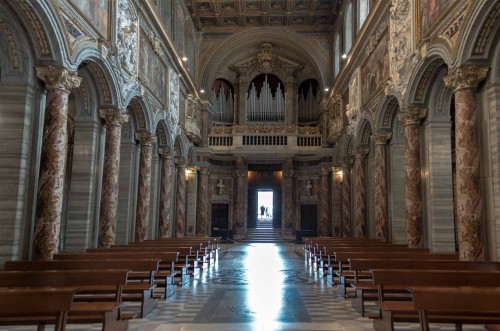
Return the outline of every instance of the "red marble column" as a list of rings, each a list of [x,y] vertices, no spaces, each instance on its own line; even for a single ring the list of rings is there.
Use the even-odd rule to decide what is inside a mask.
[[[371,140],[375,145],[375,211],[376,239],[384,241],[389,241],[388,207],[387,169],[387,158],[386,147],[387,141],[391,138],[392,134],[391,132],[380,132],[371,136]]]
[[[176,161],[177,169],[177,180],[176,203],[176,221],[175,238],[182,238],[185,236],[186,220],[186,196],[187,192],[186,173],[187,160],[183,157],[179,157]]]
[[[245,227],[246,210],[245,206],[246,198],[246,191],[247,171],[244,158],[241,156],[236,157],[236,165],[237,169],[235,170],[234,174],[236,178],[236,196],[235,221],[233,225],[234,234],[240,237],[244,235]]]
[[[63,196],[67,135],[67,105],[70,89],[79,87],[81,80],[75,73],[63,68],[49,67],[36,67],[36,74],[38,78],[45,82],[45,87],[47,91],[44,128],[37,199],[36,220],[34,235],[34,250],[37,257],[44,260],[51,260],[53,256],[58,250]]]
[[[326,167],[322,167],[320,170],[319,187],[319,236],[330,236],[328,217],[329,201],[328,199],[329,195],[329,172],[330,168]]]
[[[113,244],[115,240],[117,216],[118,196],[118,183],[119,177],[120,155],[121,131],[123,124],[128,122],[129,116],[118,109],[99,109],[100,117],[105,120],[106,130],[105,157],[104,155],[102,188],[100,212],[100,221],[99,242],[100,246],[109,247]]]
[[[423,216],[421,179],[420,154],[420,143],[419,128],[421,119],[425,117],[426,112],[426,108],[409,108],[397,115],[404,127],[405,143],[405,199],[406,211],[407,233],[407,242],[409,247],[413,248],[422,247],[423,243],[422,214]]]
[[[140,153],[139,168],[138,193],[137,198],[136,227],[135,241],[141,242],[147,239],[148,231],[149,214],[150,206],[151,178],[151,168],[153,144],[156,143],[157,138],[151,133],[146,132],[142,133],[136,133],[136,138],[139,142],[141,147]]]
[[[342,183],[343,173],[342,168],[336,167],[332,171],[333,176],[332,181],[333,181],[332,186],[332,217],[333,223],[332,236],[342,236]]]
[[[295,171],[293,167],[293,157],[286,157],[284,161],[283,168],[283,190],[282,195],[284,203],[284,227],[285,235],[290,236],[294,234],[295,228],[295,221],[294,190],[294,183]]]
[[[174,193],[173,188],[173,180],[172,176],[174,167],[174,150],[171,148],[163,148],[159,150],[162,162],[161,164],[160,193],[159,219],[160,227],[160,234],[162,238],[170,238],[172,234],[171,226],[172,222],[172,214],[171,210],[172,202],[172,197]]]
[[[353,158],[347,156],[342,167],[342,237],[352,237],[351,226],[351,169],[353,162]]]
[[[355,172],[355,237],[367,237],[367,217],[366,194],[366,157],[369,152],[369,148],[360,148],[355,148],[354,174]]]
[[[207,236],[207,231],[206,227],[208,218],[208,181],[209,177],[210,169],[206,167],[200,167],[199,172],[199,185],[197,195],[198,193],[198,215],[196,235]]]
[[[488,68],[478,67],[459,67],[449,73],[444,79],[446,85],[454,89],[455,97],[455,137],[456,159],[456,179],[455,188],[459,254],[461,260],[479,260],[483,258],[483,245],[481,237],[482,215],[482,199],[480,187],[480,161],[478,131],[478,114],[476,98],[476,88],[480,81],[486,78],[488,73]]]

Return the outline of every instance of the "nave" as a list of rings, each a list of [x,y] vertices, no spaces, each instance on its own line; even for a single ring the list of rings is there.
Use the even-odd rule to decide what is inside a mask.
[[[319,330],[372,330],[372,320],[362,317],[351,299],[344,299],[337,295],[336,288],[328,285],[325,278],[320,278],[304,258],[303,245],[293,244],[255,243],[251,244],[221,244],[219,260],[196,278],[192,278],[189,284],[178,289],[174,295],[166,300],[160,300],[157,308],[145,318],[132,320],[129,327],[131,331],[213,331],[302,330],[306,331]],[[101,330],[99,325],[68,325],[66,330]],[[418,330],[418,325],[398,323],[396,330]],[[36,327],[4,327],[0,329],[20,331],[36,330]],[[432,330],[453,330],[454,326],[432,325]],[[484,330],[481,326],[464,326],[464,330],[473,331]]]

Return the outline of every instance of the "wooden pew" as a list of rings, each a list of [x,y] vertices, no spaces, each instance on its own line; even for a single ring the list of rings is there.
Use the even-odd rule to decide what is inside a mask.
[[[374,321],[374,329],[378,331],[385,330],[394,330],[394,322],[418,322],[418,313],[410,301],[399,301],[402,300],[411,300],[411,294],[408,289],[419,287],[436,287],[463,286],[486,287],[500,287],[500,271],[489,272],[454,270],[432,270],[372,269],[373,282],[378,288],[379,298],[378,305],[380,309],[380,314],[373,315],[369,315]],[[403,296],[398,296],[396,301],[391,301],[385,290],[389,286],[392,292],[398,291]]]
[[[54,324],[54,331],[65,331],[68,312],[71,308],[74,293],[77,289],[66,289],[48,288],[44,289],[40,288],[36,289],[32,288],[17,288],[15,289],[0,289],[0,325],[37,325],[42,326],[46,324]]]
[[[422,331],[429,331],[429,321],[436,323],[475,324],[500,323],[500,288],[455,287],[455,288],[446,287],[442,288],[423,287],[421,288],[411,288],[414,308],[419,311],[419,320]]]
[[[177,278],[178,274],[174,269],[176,263],[179,262],[179,252],[106,252],[106,254],[100,253],[61,253],[53,255],[55,260],[76,260],[81,259],[90,260],[105,259],[103,260],[112,259],[159,259],[160,261],[159,271],[155,275],[155,284],[160,287],[165,285],[164,281],[170,276]],[[187,267],[182,271],[186,273],[181,275],[183,281],[189,281],[189,276],[187,273]]]
[[[73,295],[73,302],[68,313],[67,323],[87,324],[96,323],[102,323],[102,331],[120,331],[128,329],[128,320],[136,316],[133,314],[126,314],[121,311],[122,301],[122,293],[123,287],[127,282],[128,270],[116,270],[79,270],[35,271],[4,271],[0,272],[0,287],[67,287],[78,288],[78,292]],[[99,302],[94,301],[94,297],[98,297]],[[102,296],[106,295],[106,299]]]
[[[123,289],[125,301],[128,301],[133,295],[137,296],[137,292],[142,295],[148,296],[148,291],[144,292],[144,290],[148,290],[152,287],[145,284],[154,285],[159,271],[159,259],[108,259],[106,260],[59,260],[43,261],[39,260],[33,261],[24,260],[16,261],[6,261],[4,268],[5,271],[52,270],[82,270],[105,269],[129,269],[128,282]],[[176,287],[173,281],[173,274],[164,279],[165,287],[163,294],[153,296],[156,298],[167,298],[175,293]],[[150,299],[141,297],[140,302],[147,301]]]
[[[446,253],[434,253],[406,251],[402,252],[371,252],[367,251],[365,252],[335,252],[333,256],[329,256],[329,262],[327,278],[327,282],[333,285],[335,275],[339,278],[338,284],[336,284],[338,288],[338,293],[345,297],[347,296],[346,289],[354,280],[354,273],[344,268],[349,266],[349,259],[399,259],[428,260],[458,260],[458,254]]]
[[[402,269],[425,270],[459,270],[482,271],[500,271],[500,262],[472,261],[438,260],[421,260],[399,259],[349,259],[349,268],[354,274],[354,279],[351,285],[355,290],[356,294],[355,297],[360,299],[361,313],[364,317],[365,309],[365,301],[370,300],[378,300],[378,287],[373,284],[373,280],[371,276],[371,269]],[[358,279],[359,272],[370,276],[360,280]]]
[[[160,259],[160,270],[156,273],[155,282],[158,286],[164,286],[165,277],[173,274],[174,282],[180,285],[184,285],[190,282],[190,276],[188,271],[189,265],[187,256],[181,256],[178,251],[166,252],[162,250],[156,251],[153,250],[139,251],[132,249],[116,250],[101,248],[103,249],[88,249],[92,251],[84,253],[68,253],[56,254],[54,259],[76,259],[78,255],[82,259],[152,259],[150,258]]]

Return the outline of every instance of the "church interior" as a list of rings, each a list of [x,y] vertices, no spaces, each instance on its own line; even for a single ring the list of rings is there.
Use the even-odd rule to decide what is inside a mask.
[[[0,302],[0,330],[33,330],[52,323],[57,330],[363,330],[390,330],[397,320],[401,330],[418,330],[430,321],[432,330],[452,330],[464,323],[464,330],[500,329],[500,282],[500,261],[500,0],[5,0],[0,2],[0,287],[0,301],[14,302],[12,286],[32,269],[11,271],[9,263],[21,260],[56,266],[61,255],[109,253],[107,273],[130,247],[159,261],[148,299],[140,290],[131,295],[142,303],[139,316],[122,314],[122,305],[105,314],[112,324],[88,322],[74,306],[59,318],[32,316],[32,324],[19,321]],[[357,271],[342,275],[342,262],[333,258],[344,251],[353,253],[343,261],[379,254],[395,254],[400,266],[422,255],[427,271],[435,260],[453,260],[465,280],[468,266],[477,265],[491,288],[479,294],[490,310],[456,320],[416,308],[421,287],[406,285],[415,315],[405,320],[395,311],[370,298],[370,290],[359,287]],[[80,286],[72,290],[58,288],[73,300],[83,300]],[[48,295],[47,284],[40,282],[31,299]],[[175,262],[157,254],[177,251]],[[160,267],[171,262],[171,276],[155,281],[170,270]],[[460,288],[460,297],[467,302],[470,289]],[[128,280],[140,275],[129,266]],[[128,294],[127,284],[123,285],[125,302]],[[441,286],[438,280],[425,286]],[[453,295],[443,290],[440,298]],[[435,269],[448,269],[445,262]],[[388,322],[386,313],[396,316]]]

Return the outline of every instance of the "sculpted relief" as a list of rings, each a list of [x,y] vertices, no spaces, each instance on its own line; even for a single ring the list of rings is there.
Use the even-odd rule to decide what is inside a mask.
[[[174,139],[177,134],[179,119],[179,77],[177,73],[173,69],[169,68],[168,70],[169,82],[169,95],[168,110],[168,114],[166,119],[172,133]]]
[[[137,71],[137,51],[138,29],[138,18],[134,8],[127,0],[119,0],[117,4],[117,24],[116,29],[118,56],[122,68],[128,70],[133,75],[135,75]]]
[[[195,143],[200,143],[202,138],[201,135],[202,120],[201,117],[201,104],[200,100],[190,95],[187,97],[186,111],[185,132],[189,139]]]
[[[349,85],[349,103],[346,107],[346,113],[348,121],[347,126],[347,131],[349,135],[354,135],[356,131],[357,125],[360,119],[360,113],[361,101],[360,103],[361,87],[360,70],[358,67],[353,73]]]
[[[336,94],[330,99],[328,103],[328,133],[327,140],[329,144],[333,144],[341,137],[344,132],[345,127],[345,123],[343,114],[342,109],[342,99],[341,95]]]

